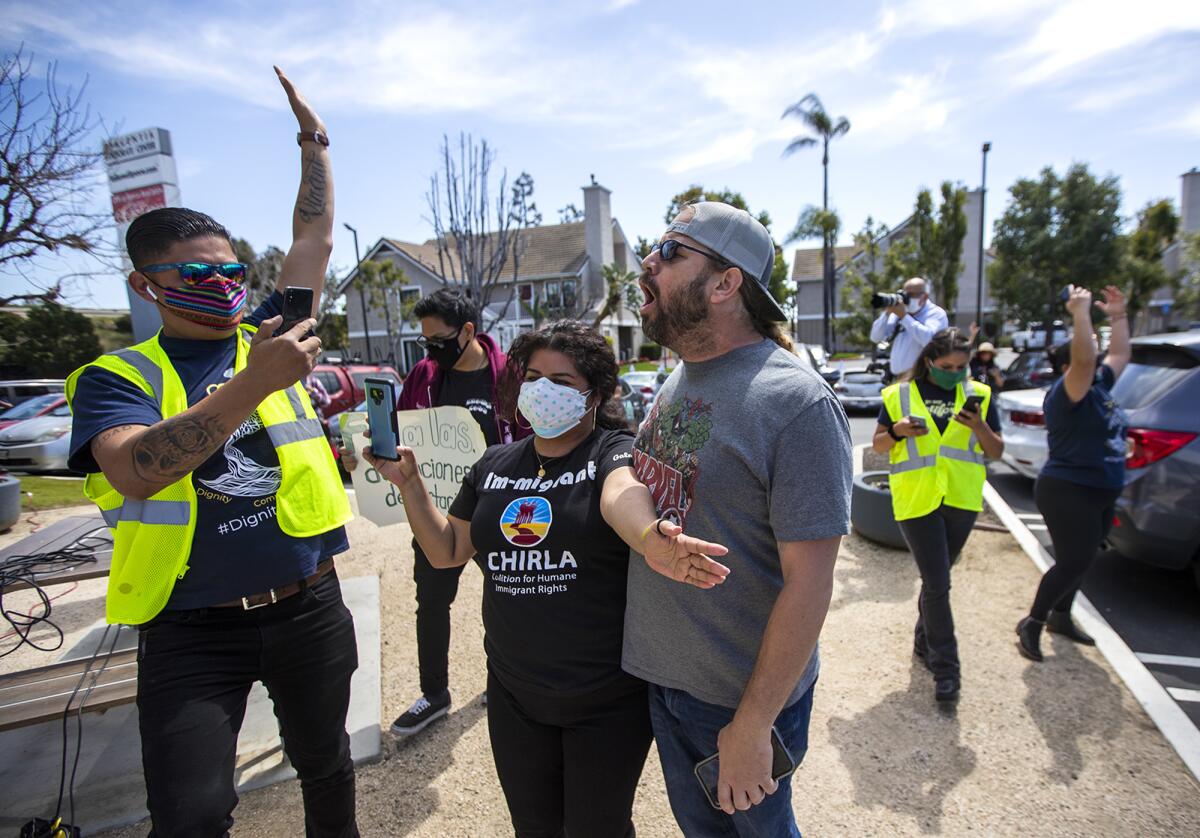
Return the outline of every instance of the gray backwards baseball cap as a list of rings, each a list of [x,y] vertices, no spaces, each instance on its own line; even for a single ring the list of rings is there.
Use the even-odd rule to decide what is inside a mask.
[[[755,313],[769,321],[784,322],[789,319],[769,292],[769,281],[775,258],[775,247],[769,233],[761,223],[747,212],[722,202],[704,201],[689,205],[695,213],[690,221],[675,221],[669,225],[666,232],[676,232],[687,236],[711,250],[725,261],[739,268],[748,281],[749,295]]]

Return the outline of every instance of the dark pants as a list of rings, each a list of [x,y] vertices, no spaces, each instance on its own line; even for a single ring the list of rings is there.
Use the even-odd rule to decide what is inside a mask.
[[[732,721],[735,710],[705,702],[682,690],[650,685],[650,713],[670,804],[678,825],[687,838],[801,838],[792,803],[793,773],[778,781],[778,789],[759,804],[731,816],[711,806],[695,774],[695,764],[716,753],[719,732]],[[815,686],[778,714],[774,726],[793,760],[799,766],[806,753]]]
[[[1055,563],[1042,578],[1030,614],[1038,620],[1045,621],[1051,610],[1069,612],[1080,584],[1097,555],[1101,545],[1111,529],[1116,501],[1122,491],[1094,488],[1051,477],[1038,477],[1035,488],[1035,500],[1049,532],[1055,552]]]
[[[262,681],[273,702],[286,753],[300,777],[307,836],[356,836],[354,770],[345,725],[350,693],[350,680],[358,662],[352,616],[342,601],[337,574],[331,572],[310,588],[279,603],[248,611],[231,607],[164,612],[140,629],[137,703],[152,836],[196,836],[202,838],[225,835],[233,824],[232,812],[239,800],[233,782],[237,741],[252,683]]]
[[[927,661],[935,679],[960,677],[960,665],[950,599],[951,567],[957,560],[970,534],[978,513],[943,505],[931,513],[921,517],[897,522],[917,564],[922,582],[918,602],[919,613],[915,631],[915,643],[927,649]]]
[[[518,838],[630,838],[636,833],[631,820],[634,795],[652,739],[646,687],[623,680],[619,685],[576,697],[549,697],[507,688],[489,668],[488,683],[488,723],[494,761]]]
[[[424,696],[436,696],[448,688],[448,662],[451,628],[450,607],[456,596],[460,578],[465,565],[447,569],[433,568],[415,541],[413,541],[414,561],[413,577],[416,587],[416,630],[420,688]]]

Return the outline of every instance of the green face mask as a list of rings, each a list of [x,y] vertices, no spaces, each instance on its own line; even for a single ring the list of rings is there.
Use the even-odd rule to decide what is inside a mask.
[[[943,389],[948,390],[954,389],[958,385],[965,381],[967,374],[966,369],[955,372],[942,369],[932,365],[928,369],[930,380],[937,386]]]

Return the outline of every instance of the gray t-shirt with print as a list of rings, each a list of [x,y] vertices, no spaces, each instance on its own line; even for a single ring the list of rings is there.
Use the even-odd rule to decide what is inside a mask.
[[[665,382],[635,441],[633,466],[640,480],[650,488],[660,515],[680,521],[689,535],[726,545],[731,552],[720,560],[732,569],[724,583],[708,591],[675,582],[649,569],[640,555],[631,555],[622,663],[627,672],[652,683],[685,691],[706,702],[735,709],[755,664],[769,615],[784,584],[777,542],[815,540],[847,534],[852,480],[850,431],[845,414],[828,385],[807,364],[767,339],[701,363],[682,363]],[[799,699],[816,681],[819,657],[815,651],[787,704]]]

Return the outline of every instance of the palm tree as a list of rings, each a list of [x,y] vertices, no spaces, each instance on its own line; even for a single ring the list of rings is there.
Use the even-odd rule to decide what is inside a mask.
[[[851,129],[847,117],[838,117],[836,121],[828,115],[816,93],[811,93],[785,110],[781,118],[797,117],[813,135],[801,135],[793,139],[784,150],[783,155],[788,156],[795,152],[821,143],[823,152],[822,163],[824,171],[823,212],[828,218],[828,178],[829,146],[831,141],[847,133]],[[832,352],[832,339],[830,323],[834,295],[833,284],[832,236],[828,228],[823,234],[823,337],[826,350]]]

